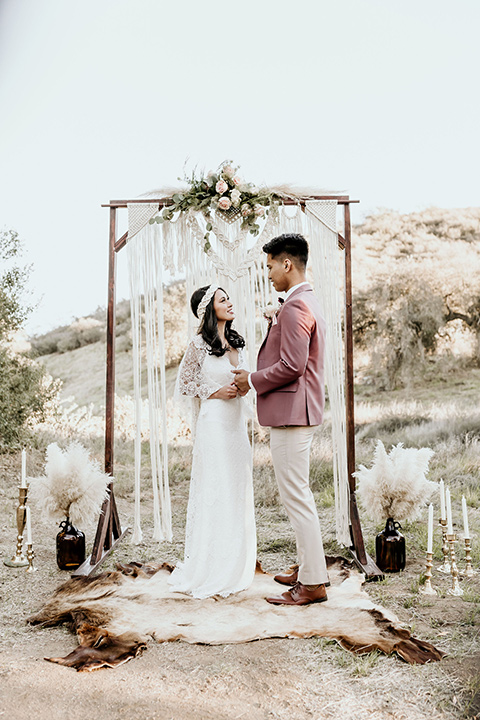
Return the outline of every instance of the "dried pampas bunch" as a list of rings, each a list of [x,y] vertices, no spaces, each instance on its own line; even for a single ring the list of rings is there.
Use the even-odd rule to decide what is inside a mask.
[[[434,451],[429,448],[404,448],[402,442],[395,446],[387,453],[383,443],[379,440],[376,446],[373,466],[369,469],[362,465],[355,475],[358,480],[358,496],[363,506],[373,520],[379,523],[391,518],[400,521],[416,519],[420,513],[421,508],[430,497],[438,488],[438,484],[426,479],[429,463]]]
[[[52,519],[69,518],[74,525],[81,526],[90,522],[100,512],[101,506],[107,494],[107,485],[112,479],[102,471],[98,462],[90,458],[87,450],[78,443],[74,442],[69,445],[66,450],[62,450],[55,442],[47,446],[46,455],[45,476],[30,479],[30,495],[44,513]]]

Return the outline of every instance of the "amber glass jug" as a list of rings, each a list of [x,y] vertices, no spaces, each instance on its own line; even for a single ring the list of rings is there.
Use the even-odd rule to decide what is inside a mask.
[[[75,570],[85,561],[85,537],[84,533],[73,526],[68,518],[60,523],[60,531],[57,535],[56,540],[56,547],[57,564],[60,570]]]
[[[393,518],[387,518],[385,529],[376,536],[376,564],[383,572],[398,572],[405,568],[406,560],[405,537],[397,530],[401,527],[400,523],[394,521]]]

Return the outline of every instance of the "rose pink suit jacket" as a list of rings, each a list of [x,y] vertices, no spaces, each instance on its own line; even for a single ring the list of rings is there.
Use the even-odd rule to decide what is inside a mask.
[[[324,374],[325,322],[321,314],[318,301],[309,285],[302,285],[291,294],[282,306],[277,316],[277,323],[271,325],[258,354],[257,371],[251,374],[250,379],[257,393],[257,404],[258,418],[261,425],[274,427],[318,425],[322,423],[325,399]]]

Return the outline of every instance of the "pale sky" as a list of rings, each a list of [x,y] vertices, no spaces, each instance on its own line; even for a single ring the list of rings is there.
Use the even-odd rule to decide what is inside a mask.
[[[233,159],[247,180],[260,184],[290,183],[344,191],[362,202],[354,211],[354,221],[382,206],[408,212],[430,206],[463,207],[478,205],[479,189],[479,0],[297,0],[245,0],[238,2],[183,0],[0,0],[0,227],[15,228],[26,243],[25,261],[35,265],[31,284],[40,306],[27,324],[29,332],[41,332],[90,312],[106,302],[108,211],[99,206],[110,199],[134,197],[153,188],[174,184],[188,158],[188,168],[215,169],[224,159]],[[120,253],[119,297],[127,296],[123,257]]]

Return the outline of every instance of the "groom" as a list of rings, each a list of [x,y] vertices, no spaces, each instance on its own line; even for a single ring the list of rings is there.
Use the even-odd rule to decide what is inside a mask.
[[[241,395],[253,388],[257,393],[257,406],[259,422],[264,426],[271,426],[270,442],[273,464],[281,498],[295,532],[299,565],[297,570],[289,574],[275,576],[276,581],[292,588],[278,596],[266,598],[271,604],[304,605],[327,600],[325,586],[328,582],[327,572],[319,521],[314,498],[309,486],[310,448],[315,427],[322,423],[324,404],[324,359],[325,325],[318,302],[305,276],[308,254],[308,243],[301,234],[282,234],[264,245],[263,250],[267,255],[268,275],[276,291],[286,293],[284,302],[273,318],[259,352],[256,372],[249,373],[244,370],[235,370],[235,382]]]

